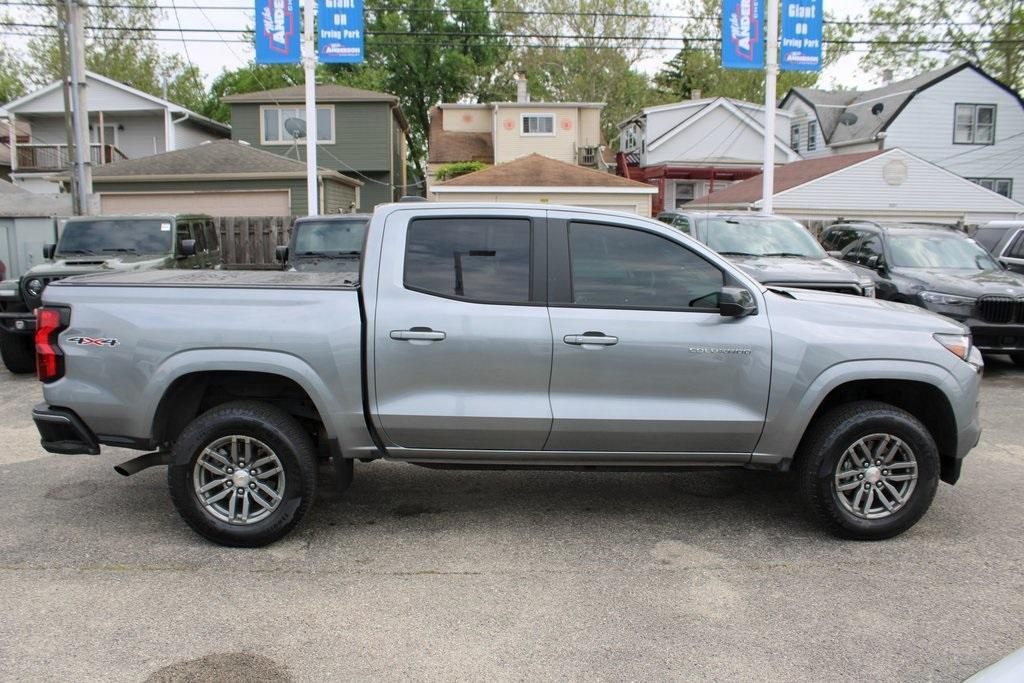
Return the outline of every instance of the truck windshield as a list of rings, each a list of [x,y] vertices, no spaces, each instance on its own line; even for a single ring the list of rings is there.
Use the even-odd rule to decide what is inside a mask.
[[[296,232],[294,254],[298,256],[307,255],[359,255],[362,251],[367,229],[368,220],[364,218],[359,219],[323,221],[305,221],[296,223],[295,228]]]
[[[98,219],[96,220],[70,222],[65,226],[55,253],[68,255],[81,254],[110,254],[115,253],[166,254],[171,252],[172,242],[171,221],[158,219]]]
[[[826,254],[806,229],[797,222],[783,218],[710,217],[705,219],[708,246],[725,255],[769,256],[784,256],[812,258],[816,259],[825,258]]]
[[[971,240],[955,235],[938,234],[934,235],[895,235],[890,237],[889,244],[893,267],[981,270],[999,269],[997,265],[987,252]]]

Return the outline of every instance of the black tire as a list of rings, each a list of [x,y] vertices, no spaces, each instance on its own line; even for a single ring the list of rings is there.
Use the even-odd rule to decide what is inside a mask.
[[[1013,353],[1009,354],[1011,359],[1017,366],[1024,367],[1024,353]]]
[[[812,424],[797,455],[795,466],[802,503],[809,516],[837,536],[860,540],[881,540],[899,535],[917,523],[929,508],[937,489],[940,471],[939,455],[933,437],[919,420],[907,412],[892,405],[876,401],[858,401],[840,406],[820,417]],[[917,464],[917,480],[907,502],[886,517],[871,519],[857,516],[842,504],[835,483],[835,473],[846,450],[860,439],[875,434],[889,434],[902,440],[912,451]]]
[[[184,429],[172,449],[172,461],[167,474],[172,501],[185,522],[199,534],[218,544],[237,547],[256,547],[268,545],[288,534],[300,521],[315,497],[317,464],[315,448],[309,435],[293,417],[275,406],[255,401],[237,401],[218,406],[199,416]],[[222,521],[206,511],[193,484],[193,471],[204,448],[220,438],[232,435],[246,436],[259,440],[270,448],[280,461],[284,472],[284,487],[279,504],[264,519],[245,525]]]
[[[35,358],[34,337],[30,335],[13,334],[8,332],[0,332],[0,355],[6,368],[13,374],[27,374],[35,372]]]

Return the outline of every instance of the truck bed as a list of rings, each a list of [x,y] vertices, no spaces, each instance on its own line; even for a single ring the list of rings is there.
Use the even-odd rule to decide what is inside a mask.
[[[355,289],[359,281],[359,272],[355,270],[335,273],[319,272],[293,272],[262,270],[149,270],[144,271],[117,273],[98,273],[68,278],[53,282],[51,286],[155,287],[209,287],[273,289],[280,288],[328,289]]]

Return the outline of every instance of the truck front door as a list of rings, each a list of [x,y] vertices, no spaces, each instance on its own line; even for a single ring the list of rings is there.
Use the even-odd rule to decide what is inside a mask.
[[[452,214],[422,216],[413,211],[390,213],[385,226],[374,316],[373,345],[374,398],[380,427],[393,446],[416,449],[475,450],[542,450],[552,422],[548,395],[552,350],[551,332],[545,300],[545,212],[511,210],[505,215],[474,216],[472,211],[453,210]]]
[[[693,249],[639,221],[632,224],[626,219],[582,220],[571,213],[549,213],[549,295],[554,347],[551,386],[553,427],[545,450],[623,452],[628,462],[630,453],[679,453],[668,459],[700,461],[700,454],[734,454],[737,462],[746,462],[762,431],[769,389],[771,354],[770,328],[764,311],[742,318],[722,317],[717,307],[717,293],[726,281],[724,272]]]

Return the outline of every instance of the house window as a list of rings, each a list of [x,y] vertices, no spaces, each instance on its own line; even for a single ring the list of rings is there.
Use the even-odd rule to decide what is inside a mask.
[[[794,151],[798,151],[799,147],[800,139],[800,128],[799,124],[792,124],[790,132],[790,146]]]
[[[637,148],[637,130],[633,127],[625,128],[624,135],[624,149],[629,150]]]
[[[953,143],[958,144],[994,144],[995,136],[996,106],[991,104],[955,104],[955,110]]]
[[[968,180],[1008,198],[1012,197],[1013,183],[1012,178],[968,178]]]
[[[675,182],[674,187],[674,207],[679,208],[685,204],[694,200],[695,196],[695,183],[689,182]]]
[[[808,122],[807,129],[807,142],[806,151],[813,151],[816,149],[817,131],[817,122]]]
[[[554,135],[554,114],[521,114],[521,135]]]
[[[304,123],[306,119],[304,107],[287,107],[265,106],[261,108],[261,140],[263,144],[291,144],[296,141],[305,142],[305,134],[295,137],[289,128],[296,129],[298,124],[287,122],[291,119],[296,119]],[[317,107],[317,139],[319,144],[333,144],[335,140],[334,131],[334,106],[329,106]]]

